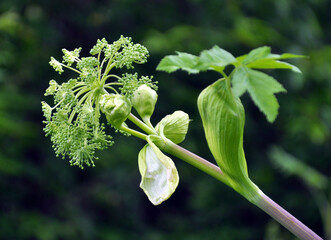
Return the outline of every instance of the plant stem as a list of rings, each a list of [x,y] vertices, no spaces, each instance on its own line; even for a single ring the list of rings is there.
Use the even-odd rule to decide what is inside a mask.
[[[120,130],[121,130],[134,136],[146,141],[147,139],[147,135],[144,134],[130,128],[126,127],[122,125],[120,128]]]
[[[322,238],[321,238],[310,229],[297,219],[280,206],[267,196],[265,194],[261,193],[261,197],[259,202],[258,202],[257,206],[267,213],[285,227],[296,236],[301,239],[306,240],[322,240]]]
[[[155,130],[148,126],[143,122],[131,113],[130,114],[128,117],[129,120],[131,121],[140,128],[148,134],[156,134]]]
[[[304,240],[323,240],[319,236],[297,219],[276,203],[267,196],[261,191],[258,188],[256,192],[255,200],[251,202],[267,213],[296,236]],[[154,139],[153,142],[162,150],[178,158],[183,160],[229,186],[230,185],[226,177],[220,168],[206,160],[165,138],[162,138],[154,135]],[[155,134],[155,131],[140,120],[131,113],[128,118],[136,125],[149,134]],[[122,130],[142,139],[146,140],[146,135],[131,129],[122,126]],[[249,201],[251,200],[247,198]]]
[[[301,239],[306,240],[323,240],[321,238],[301,222],[272,200],[261,191],[258,191],[259,196],[256,196],[257,201],[255,203],[258,207],[264,211],[276,220],[296,236]],[[154,142],[160,149],[170,154],[183,160],[213,177],[224,183],[228,185],[227,180],[220,168],[206,160],[185,149],[174,143],[169,140],[162,139]]]
[[[174,143],[169,140],[165,140],[163,139],[164,140],[159,142],[155,140],[155,144],[162,150],[174,156],[183,160],[211,176],[224,183],[227,184],[227,181],[223,173],[220,168],[206,160],[197,155]]]

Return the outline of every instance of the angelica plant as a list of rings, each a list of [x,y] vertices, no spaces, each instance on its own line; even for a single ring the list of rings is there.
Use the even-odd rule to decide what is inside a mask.
[[[219,72],[222,77],[202,91],[198,99],[198,105],[208,145],[218,165],[217,166],[187,150],[177,145],[185,140],[189,124],[189,115],[179,110],[166,116],[154,126],[151,121],[157,101],[157,82],[153,82],[151,77],[143,76],[139,78],[137,73],[124,72],[121,76],[113,74],[112,69],[125,69],[130,72],[135,64],[144,64],[148,56],[148,50],[142,45],[133,43],[131,39],[122,36],[120,39],[110,44],[104,39],[98,40],[96,45],[91,49],[89,57],[80,57],[81,47],[71,51],[63,49],[63,58],[61,62],[52,57],[49,64],[60,74],[66,69],[73,71],[76,76],[61,84],[52,79],[45,95],[55,98],[52,106],[43,101],[42,108],[45,118],[45,134],[51,138],[56,155],[69,158],[70,164],[81,167],[94,166],[95,152],[111,146],[114,142],[105,123],[101,122],[103,114],[111,127],[122,134],[134,136],[147,142],[138,155],[138,166],[141,177],[140,186],[154,206],[160,204],[173,194],[179,184],[179,174],[173,161],[165,152],[183,160],[222,182],[232,188],[252,203],[259,207],[282,224],[297,236],[303,239],[322,239],[307,227],[270,199],[250,180],[243,145],[243,135],[245,119],[244,108],[239,98],[245,91],[249,92],[253,100],[271,123],[275,120],[279,106],[274,94],[286,90],[275,79],[255,69],[276,68],[290,69],[299,73],[299,68],[280,60],[289,58],[302,57],[297,55],[289,54],[276,55],[271,53],[269,47],[258,48],[243,56],[235,57],[230,53],[216,46],[209,50],[205,50],[198,56],[179,52],[175,55],[165,57],[156,69],[171,72],[181,69],[194,74],[210,69]],[[225,67],[232,65],[231,74],[225,74]],[[127,121],[132,122],[138,129],[128,128]],[[135,116],[135,111],[139,116]]]
[[[139,86],[144,85],[156,89],[156,84],[152,82],[152,78],[145,76],[138,78],[137,73],[124,73],[121,77],[111,73],[112,68],[123,68],[132,69],[134,63],[142,64],[146,62],[148,55],[147,49],[143,46],[139,44],[133,44],[131,39],[122,36],[120,39],[110,44],[104,39],[98,40],[96,44],[90,51],[91,56],[87,57],[80,57],[81,47],[71,51],[63,49],[63,60],[61,62],[52,57],[49,64],[60,74],[66,69],[73,71],[77,76],[59,85],[54,79],[50,81],[49,86],[46,90],[45,96],[54,96],[54,107],[42,101],[42,109],[46,118],[44,131],[51,139],[57,156],[69,157],[71,165],[76,165],[84,169],[84,163],[88,166],[94,166],[95,155],[95,151],[105,149],[113,144],[112,136],[105,132],[105,124],[100,122],[101,112],[105,113],[108,121],[114,127],[119,130],[122,124],[131,112],[131,103],[128,99]]]

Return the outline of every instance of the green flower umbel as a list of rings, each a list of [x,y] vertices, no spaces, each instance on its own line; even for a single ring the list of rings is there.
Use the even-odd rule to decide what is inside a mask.
[[[69,156],[71,165],[76,165],[83,168],[84,163],[89,166],[94,166],[95,151],[109,147],[113,144],[112,137],[108,134],[106,134],[104,125],[100,123],[101,113],[105,114],[108,121],[112,126],[119,129],[131,111],[131,104],[129,100],[135,90],[145,84],[156,89],[156,85],[152,82],[151,78],[145,76],[138,78],[138,74],[124,73],[121,77],[111,73],[112,68],[119,69],[125,67],[128,69],[133,69],[133,63],[141,64],[146,62],[148,55],[147,49],[142,45],[132,43],[131,38],[121,36],[118,40],[110,44],[104,39],[98,40],[96,45],[89,51],[92,56],[86,57],[80,57],[81,47],[71,51],[63,49],[63,61],[61,62],[52,57],[50,64],[60,75],[65,69],[69,69],[77,74],[75,77],[61,84],[51,79],[49,87],[46,91],[45,96],[53,96],[54,100],[54,106],[52,107],[45,102],[42,102],[42,109],[46,119],[44,122],[46,125],[44,129],[47,136],[51,137],[56,154],[64,157]]]

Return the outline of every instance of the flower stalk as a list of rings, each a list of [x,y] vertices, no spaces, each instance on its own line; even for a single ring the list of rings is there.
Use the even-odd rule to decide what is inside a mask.
[[[307,240],[323,240],[315,233],[300,221],[276,203],[266,195],[260,190],[255,195],[256,202],[254,204],[273,218],[286,228],[296,236],[300,239]],[[168,140],[161,142],[157,142],[157,146],[162,150],[188,163],[204,172],[218,180],[228,185],[227,180],[224,175],[220,168],[215,165],[191,152]]]
[[[100,122],[101,114],[105,115],[108,123],[119,132],[134,136],[147,142],[138,155],[138,166],[142,178],[140,186],[153,204],[157,205],[168,199],[177,188],[179,177],[175,164],[163,151],[183,160],[232,188],[252,203],[260,208],[302,240],[320,240],[320,237],[264,194],[249,178],[243,146],[243,135],[245,119],[244,109],[239,98],[245,91],[249,92],[255,102],[270,122],[274,121],[279,107],[274,94],[286,90],[276,80],[265,74],[250,68],[286,68],[298,72],[298,68],[290,64],[280,61],[281,59],[303,57],[291,54],[276,55],[270,53],[270,48],[264,47],[253,50],[249,54],[236,58],[224,50],[216,46],[207,51],[203,51],[199,56],[177,52],[178,56],[168,56],[159,63],[158,69],[170,72],[180,69],[193,73],[206,70],[215,70],[225,77],[204,89],[198,99],[198,106],[208,145],[218,165],[217,166],[178,145],[185,139],[190,121],[188,114],[178,111],[166,116],[154,127],[150,121],[157,99],[157,82],[152,82],[152,77],[143,76],[139,79],[137,74],[124,73],[121,77],[109,72],[114,68],[120,69],[124,67],[131,70],[133,63],[145,63],[148,56],[148,50],[140,44],[133,44],[130,38],[122,37],[110,45],[105,39],[99,40],[89,53],[93,56],[80,58],[81,48],[70,51],[63,49],[64,56],[62,63],[51,57],[50,65],[61,75],[64,67],[78,73],[77,77],[61,84],[51,80],[45,95],[54,97],[53,108],[43,101],[42,108],[46,119],[45,134],[51,137],[56,154],[69,157],[71,165],[76,165],[82,168],[86,165],[94,167],[95,151],[105,149],[113,144],[112,138],[105,130],[104,124]],[[235,67],[229,77],[224,73],[224,68],[230,64]],[[127,126],[127,119],[141,129],[143,133]],[[136,110],[141,120],[132,114],[132,108]]]
[[[305,240],[323,240],[318,235],[296,218],[258,189],[254,197],[255,201],[250,201],[255,205],[265,212],[277,221],[291,232],[300,239]],[[165,138],[155,137],[153,141],[159,149],[180,159],[186,162],[200,170],[204,172],[223,183],[229,185],[226,177],[220,168],[207,160],[197,155]],[[143,122],[142,122],[132,114],[131,115],[130,120],[138,126],[145,129],[150,132],[150,129],[147,128]],[[126,128],[121,130],[126,131]]]

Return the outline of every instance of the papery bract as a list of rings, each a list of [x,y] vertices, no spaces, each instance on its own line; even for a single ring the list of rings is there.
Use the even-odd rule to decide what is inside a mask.
[[[179,178],[177,170],[172,160],[164,154],[161,151],[152,141],[147,141],[149,142],[140,152],[138,158],[138,164],[140,173],[142,177],[141,181],[140,186],[143,190],[149,199],[154,205],[158,205],[169,198],[173,193],[178,186]]]
[[[189,121],[189,115],[182,111],[175,111],[173,114],[165,116],[161,121],[157,124],[156,129],[159,134],[167,138],[173,142],[177,144],[182,142],[185,138],[188,130]]]

